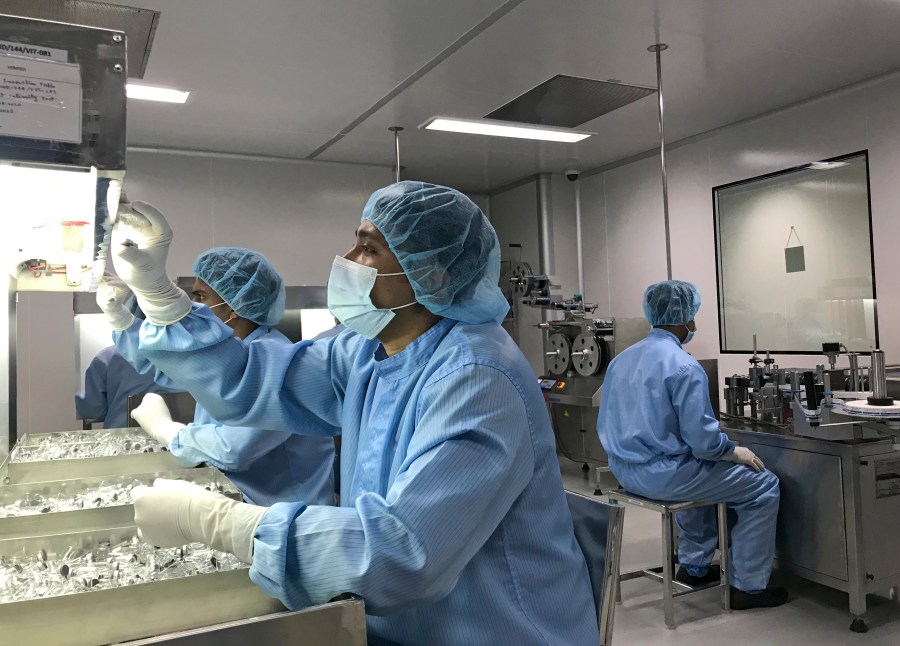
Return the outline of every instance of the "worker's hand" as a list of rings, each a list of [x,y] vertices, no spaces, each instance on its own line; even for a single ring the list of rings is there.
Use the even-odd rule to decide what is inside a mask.
[[[140,405],[131,412],[131,417],[140,424],[141,428],[146,431],[148,435],[164,446],[168,448],[172,441],[185,426],[185,425],[172,420],[170,412],[163,398],[155,393],[146,393]]]
[[[745,447],[737,446],[732,454],[724,457],[725,460],[749,466],[759,473],[765,470],[765,465],[751,450]]]
[[[105,273],[98,286],[96,296],[97,304],[103,312],[112,328],[116,330],[124,330],[131,326],[134,320],[134,316],[126,307],[125,302],[132,293],[124,282],[115,275]]]
[[[120,277],[134,292],[148,320],[157,325],[166,325],[176,322],[185,316],[191,309],[190,299],[183,291],[177,288],[167,276],[165,267],[170,243],[174,235],[164,216],[154,206],[140,202],[135,202],[130,204],[121,204],[111,236],[111,247],[114,266]]]
[[[143,540],[161,547],[172,547],[194,542],[201,542],[219,550],[231,553],[247,564],[252,562],[253,540],[258,523],[267,508],[235,501],[221,494],[208,491],[196,484],[176,480],[156,479],[152,487],[138,486],[133,489],[132,495],[139,535]]]

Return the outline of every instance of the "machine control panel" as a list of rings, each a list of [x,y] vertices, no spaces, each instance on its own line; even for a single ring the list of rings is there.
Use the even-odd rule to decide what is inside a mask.
[[[565,389],[566,381],[549,378],[539,378],[538,382],[540,386],[543,391],[553,391],[554,389],[561,390]]]

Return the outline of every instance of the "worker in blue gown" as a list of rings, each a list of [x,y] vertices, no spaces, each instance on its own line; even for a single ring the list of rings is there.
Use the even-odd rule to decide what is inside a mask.
[[[351,250],[334,259],[328,285],[329,310],[349,329],[332,338],[288,346],[239,343],[215,315],[172,289],[164,267],[172,229],[150,205],[136,204],[121,210],[111,241],[116,269],[134,291],[148,317],[140,330],[140,351],[161,370],[185,383],[211,415],[226,422],[305,432],[323,420],[342,432],[340,507],[320,507],[300,500],[264,508],[235,502],[180,481],[157,480],[153,487],[135,488],[135,520],[145,538],[158,546],[200,541],[231,552],[250,565],[250,578],[292,609],[325,602],[345,592],[364,598],[371,644],[597,644],[598,626],[585,560],[577,544],[562,485],[551,426],[537,381],[525,357],[499,324],[509,307],[499,288],[499,245],[495,232],[479,208],[457,190],[409,180],[376,191],[365,205]]]
[[[220,469],[233,481],[247,500],[255,504],[268,506],[274,503],[301,499],[317,505],[334,505],[334,440],[326,435],[308,436],[260,428],[228,426],[215,420],[201,405],[197,404],[193,423],[186,425],[173,421],[163,398],[149,393],[131,415],[148,434],[165,446],[183,466],[190,467],[205,463]],[[291,347],[290,340],[270,326],[281,320],[285,305],[285,291],[282,278],[264,255],[253,250],[236,247],[219,247],[202,252],[193,263],[196,279],[192,287],[192,300],[209,308],[243,344],[262,343]],[[139,352],[139,331],[142,321],[101,293],[104,311],[116,309],[123,321],[110,320],[116,329],[131,323],[114,337],[122,354],[139,370],[148,374],[160,384],[177,387],[173,380],[153,367]]]
[[[697,287],[684,281],[670,280],[650,285],[643,295],[643,310],[652,328],[646,338],[618,355],[610,364],[605,375],[598,419],[598,432],[612,471],[626,491],[660,500],[726,502],[730,513],[737,515],[731,534],[731,607],[737,609],[778,606],[788,600],[784,588],[768,587],[774,554],[776,523],[779,504],[779,481],[749,449],[737,446],[722,432],[711,408],[707,376],[701,366],[683,348],[694,336],[701,297]],[[717,524],[714,506],[683,511],[675,515],[679,529],[678,554],[680,566],[675,579],[692,586],[719,581],[719,566],[710,567],[717,545]]]
[[[152,375],[142,374],[135,370],[113,345],[100,350],[92,360],[85,372],[84,390],[75,395],[75,406],[79,419],[102,422],[105,428],[123,428],[127,426],[127,404],[129,396],[150,393],[168,392],[169,389],[159,385],[155,382]]]

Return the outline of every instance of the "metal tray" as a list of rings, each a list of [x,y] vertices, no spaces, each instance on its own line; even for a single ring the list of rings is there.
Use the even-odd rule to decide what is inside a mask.
[[[250,581],[248,569],[199,575],[186,578],[137,584],[125,587],[16,602],[0,603],[0,620],[2,643],[20,646],[62,644],[69,646],[94,646],[144,638],[283,611],[282,603],[267,596]],[[102,540],[123,541],[134,535],[135,528],[128,527],[44,537],[0,540],[0,557],[45,550],[52,555],[63,551],[71,545],[89,548]]]
[[[26,462],[15,461],[13,451],[0,465],[0,479],[5,485],[55,481],[89,477],[153,473],[179,470],[184,467],[167,451],[156,451],[152,453],[141,453],[111,456]],[[80,430],[50,434],[65,442],[66,435],[74,438],[82,436],[87,431]],[[17,441],[17,445],[28,446],[34,443],[38,434],[25,434]],[[135,429],[111,429],[114,434],[117,430],[121,430],[123,437],[127,434],[133,434]]]
[[[210,467],[198,468],[186,468],[170,471],[112,476],[98,476],[87,478],[12,485],[0,487],[0,507],[22,499],[28,494],[39,494],[46,497],[53,497],[60,494],[71,497],[104,484],[131,484],[135,479],[150,486],[157,477],[186,480],[200,484],[214,483],[221,486],[225,494],[236,499],[242,499],[239,490],[217,469]],[[0,518],[0,539],[19,537],[40,536],[132,525],[134,516],[133,504],[128,503],[116,506]]]

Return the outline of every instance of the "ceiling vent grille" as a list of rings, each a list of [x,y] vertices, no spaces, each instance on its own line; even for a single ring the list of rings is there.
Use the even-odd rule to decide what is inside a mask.
[[[485,118],[539,125],[573,128],[656,92],[656,88],[626,84],[618,81],[603,81],[563,75],[557,75],[523,94],[485,116]]]

